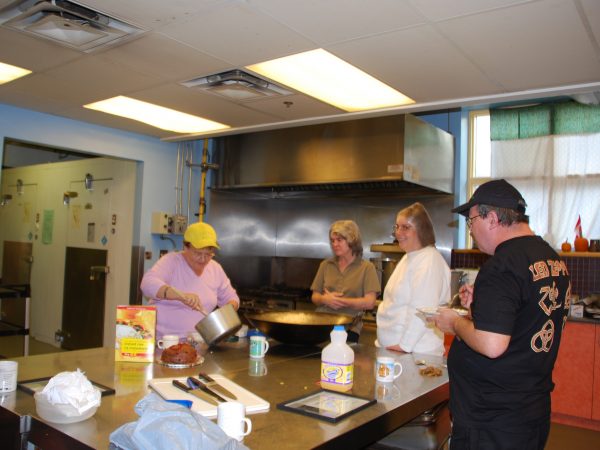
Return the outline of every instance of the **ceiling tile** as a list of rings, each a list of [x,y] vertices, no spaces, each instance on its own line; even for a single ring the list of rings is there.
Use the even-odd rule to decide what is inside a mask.
[[[570,1],[558,0],[549,0],[544,2],[528,3],[508,9],[502,9],[445,22],[438,24],[440,30],[459,47],[470,60],[476,62],[490,78],[495,80],[509,90],[525,90],[537,87],[558,86],[565,84],[598,81],[600,72],[600,63],[582,25],[574,4]],[[568,37],[560,30],[569,30]]]
[[[496,94],[503,91],[489,80],[481,71],[445,40],[430,26],[428,25],[387,34],[382,36],[376,36],[333,46],[332,51],[337,55],[375,76],[418,102],[432,102],[450,98],[459,98],[489,94]],[[368,51],[377,47],[377,52]],[[386,59],[380,56],[387,55]],[[418,46],[413,44],[419,42]]]
[[[202,15],[199,19],[170,25],[162,28],[161,32],[175,39],[188,44],[205,53],[215,56],[230,63],[232,67],[239,67],[315,48],[315,44],[264,14],[255,12],[243,4],[229,4],[225,7],[209,11]]]
[[[312,117],[339,115],[341,116],[345,113],[339,109],[329,105],[309,96],[298,94],[272,98],[268,98],[250,102],[245,104],[248,108],[275,116],[284,121],[302,119]]]
[[[60,67],[46,71],[47,75],[68,84],[69,88],[68,94],[78,96],[86,102],[104,99],[117,95],[127,95],[130,91],[135,91],[159,84],[161,80],[154,76],[133,70],[121,64],[99,56],[82,58],[74,62],[65,64]]]
[[[136,92],[135,98],[145,101],[155,103],[187,113],[199,116],[235,127],[260,124],[264,122],[268,123],[278,121],[277,117],[250,109],[242,104],[231,102],[211,94],[177,85],[170,84]]]
[[[0,27],[0,61],[22,67],[34,71],[40,71],[55,67],[83,56],[81,52],[64,47],[47,40],[38,39],[20,32]]]
[[[533,0],[454,0],[450,1],[446,0],[410,0],[414,7],[422,13],[428,20],[437,21],[468,15],[476,13],[519,4],[528,2]]]
[[[222,3],[226,0],[151,0],[85,0],[85,5],[91,8],[131,23],[135,25],[139,25],[148,29],[157,29],[167,24],[186,19],[206,9]]]
[[[104,52],[103,57],[141,73],[151,74],[156,77],[165,80],[183,81],[200,75],[211,74],[228,68],[228,64],[211,56],[205,54],[185,44],[158,33],[148,33],[138,39]]]
[[[34,73],[8,84],[0,85],[0,97],[4,98],[6,92],[19,93],[24,96],[37,97],[42,104],[45,99],[67,107],[75,102],[79,102],[80,94],[79,90],[71,91],[69,82],[41,73]]]
[[[325,45],[333,43],[410,27],[424,23],[423,17],[413,8],[409,2],[394,0],[381,0],[366,2],[362,0],[331,0],[325,2],[321,0],[306,0],[299,2],[286,2],[279,0],[250,0],[250,4],[266,12],[271,16],[312,40],[319,45]]]
[[[596,50],[600,49],[600,2],[596,0],[581,0],[581,4],[584,12],[587,18],[592,33],[595,40]],[[600,54],[598,54],[598,58],[600,59]]]
[[[52,99],[31,90],[23,91],[12,88],[8,89],[4,86],[0,86],[0,98],[2,99],[2,103],[13,105],[22,108],[30,109],[41,112],[58,115],[68,107],[65,103],[58,100]]]

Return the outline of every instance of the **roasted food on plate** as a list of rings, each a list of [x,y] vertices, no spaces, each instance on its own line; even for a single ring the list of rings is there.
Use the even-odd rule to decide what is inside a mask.
[[[187,343],[181,343],[169,347],[162,352],[161,359],[164,363],[175,364],[189,364],[194,363],[197,359],[198,355],[196,349],[191,345]]]

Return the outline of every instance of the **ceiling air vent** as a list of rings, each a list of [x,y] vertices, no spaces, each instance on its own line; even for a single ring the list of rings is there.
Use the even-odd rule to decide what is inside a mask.
[[[89,52],[99,48],[115,44],[123,39],[143,32],[144,30],[120,20],[70,1],[66,0],[21,0],[9,4],[0,10],[0,26],[18,30],[39,37],[85,52]]]
[[[237,101],[244,102],[274,96],[289,95],[293,93],[271,82],[241,70],[237,69],[225,72],[197,78],[180,83],[186,87],[199,89]]]

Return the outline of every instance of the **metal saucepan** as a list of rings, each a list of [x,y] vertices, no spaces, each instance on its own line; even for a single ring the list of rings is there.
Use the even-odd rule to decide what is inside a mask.
[[[246,317],[252,325],[259,329],[264,334],[285,344],[300,345],[316,345],[329,340],[331,331],[334,325],[343,325],[347,328],[356,320],[354,317],[342,314],[333,314],[321,312],[299,311],[284,311],[280,312],[270,312],[251,314],[246,314]]]
[[[233,334],[241,328],[242,324],[238,315],[231,303],[224,306],[213,311],[195,325],[196,330],[198,331],[204,340],[209,346],[215,344]]]

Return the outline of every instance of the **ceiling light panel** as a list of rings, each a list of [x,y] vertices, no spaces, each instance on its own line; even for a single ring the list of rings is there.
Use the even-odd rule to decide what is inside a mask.
[[[192,115],[142,101],[123,96],[118,96],[112,98],[84,105],[85,108],[91,109],[135,120],[161,129],[178,133],[198,133],[228,129],[230,126]]]
[[[247,69],[349,112],[360,111],[411,104],[415,101],[368,74],[326,51],[322,49],[317,49],[245,67]]]
[[[7,64],[0,62],[0,84],[8,83],[14,80],[22,77],[31,73],[31,71],[20,67]]]

